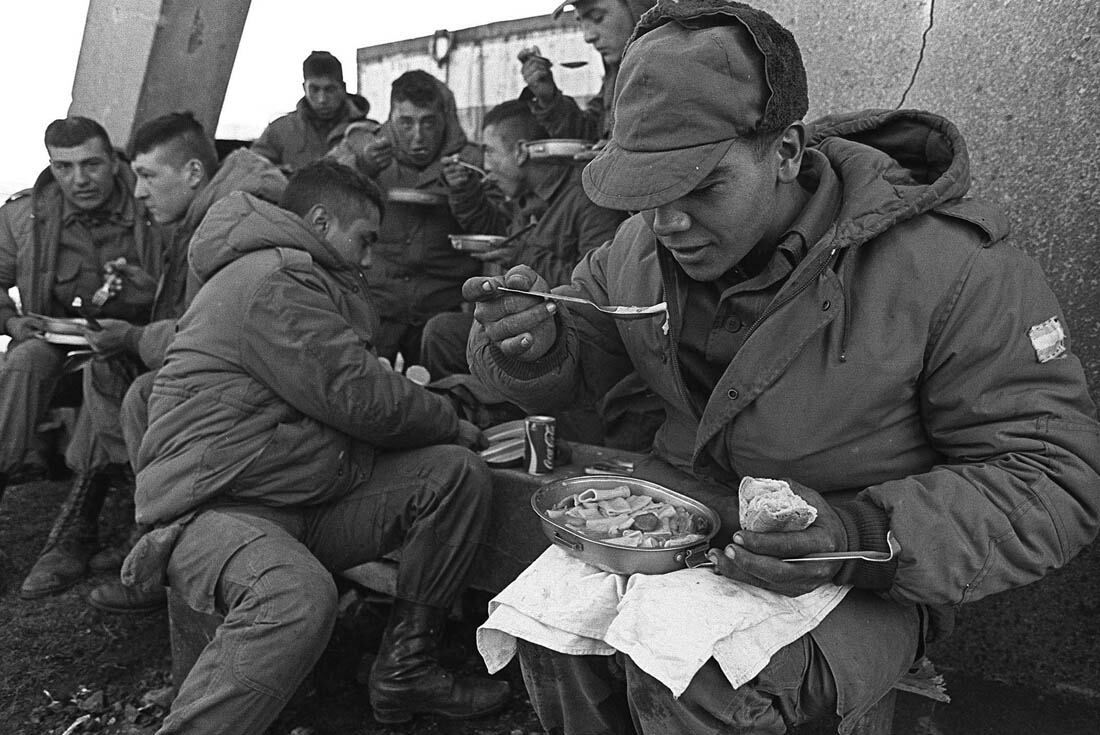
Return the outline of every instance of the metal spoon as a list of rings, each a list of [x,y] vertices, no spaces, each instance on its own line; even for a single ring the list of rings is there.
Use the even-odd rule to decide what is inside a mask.
[[[450,159],[450,161],[460,166],[468,169],[474,172],[483,178],[488,176],[488,172],[482,168],[474,164],[465,161],[455,156]]]
[[[889,551],[861,551],[839,552],[821,552],[809,554],[802,557],[782,559],[786,562],[803,562],[849,560],[862,560],[872,562],[889,562],[902,550],[900,544],[893,535],[891,531],[887,533],[887,540]]]
[[[550,300],[573,303],[591,306],[602,312],[618,318],[629,319],[635,319],[646,318],[667,312],[667,303],[663,302],[650,306],[607,306],[598,304],[586,299],[559,294],[534,291],[524,291],[501,286],[496,286],[497,291],[542,298]]]
[[[576,60],[572,61],[558,62],[560,66],[570,69],[580,68],[588,64],[588,60]],[[555,64],[551,60],[539,54],[534,54],[532,53],[525,57],[524,60],[531,58],[541,59],[546,64],[547,68],[551,67]]]
[[[819,552],[810,554],[800,557],[781,559],[785,562],[808,562],[850,560],[862,560],[872,562],[889,562],[902,550],[900,544],[893,535],[891,531],[887,533],[888,552],[880,551]],[[701,568],[717,566],[714,562],[708,560],[690,564],[688,568]]]

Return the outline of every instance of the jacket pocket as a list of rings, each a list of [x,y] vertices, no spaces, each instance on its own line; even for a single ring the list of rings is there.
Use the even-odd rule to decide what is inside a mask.
[[[81,294],[81,274],[84,268],[79,261],[68,259],[61,264],[55,275],[54,282],[51,286],[55,299],[67,305],[71,304],[74,297]]]

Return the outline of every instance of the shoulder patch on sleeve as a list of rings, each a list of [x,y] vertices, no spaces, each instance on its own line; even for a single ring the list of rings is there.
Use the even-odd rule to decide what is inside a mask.
[[[309,253],[298,249],[280,247],[276,249],[280,256],[282,266],[286,269],[305,272],[312,270],[313,264],[313,259]]]
[[[983,200],[969,198],[951,200],[935,207],[932,210],[943,215],[968,222],[982,230],[988,239],[988,245],[1007,237],[1010,229],[1007,217],[997,208]]]
[[[1044,363],[1056,359],[1064,357],[1066,353],[1065,340],[1065,332],[1057,317],[1053,317],[1043,322],[1032,326],[1028,329],[1028,335],[1036,354],[1039,363]]]

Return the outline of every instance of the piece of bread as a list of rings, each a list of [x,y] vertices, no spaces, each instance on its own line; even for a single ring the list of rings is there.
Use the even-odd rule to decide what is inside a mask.
[[[817,509],[793,492],[787,482],[780,480],[744,477],[739,485],[739,511],[741,528],[755,532],[798,531],[803,530],[813,523],[817,515]]]

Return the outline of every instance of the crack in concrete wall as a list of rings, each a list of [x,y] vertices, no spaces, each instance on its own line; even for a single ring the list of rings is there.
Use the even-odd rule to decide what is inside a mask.
[[[934,26],[935,8],[935,0],[929,0],[926,26],[922,34],[921,45],[916,63],[913,70],[909,83],[902,95],[900,101],[895,109],[900,109],[904,106],[907,96],[914,86],[923,61],[928,41],[928,36]]]

